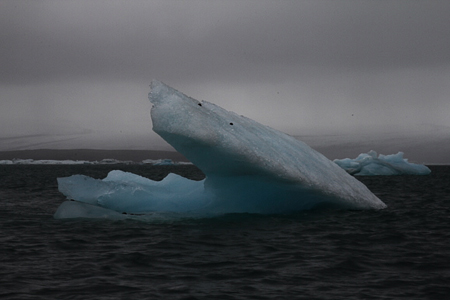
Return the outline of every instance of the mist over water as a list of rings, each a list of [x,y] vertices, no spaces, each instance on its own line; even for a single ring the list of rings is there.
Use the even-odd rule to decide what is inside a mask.
[[[135,219],[121,220],[90,220],[86,219],[54,220],[53,214],[65,197],[57,191],[56,178],[81,173],[96,178],[104,178],[110,170],[121,169],[159,181],[171,171],[198,181],[204,176],[195,166],[84,165],[76,166],[0,165],[0,220],[1,286],[0,295],[1,299],[109,299],[113,298],[160,299],[364,299],[444,299],[450,292],[448,286],[450,270],[447,263],[450,247],[448,214],[450,167],[431,166],[432,173],[427,176],[358,177],[368,188],[389,206],[383,210],[355,211],[313,211],[284,215],[233,214],[212,218],[161,219],[152,221]]]

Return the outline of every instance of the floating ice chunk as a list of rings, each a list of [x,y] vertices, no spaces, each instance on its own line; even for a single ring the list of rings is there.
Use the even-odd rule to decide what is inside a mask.
[[[160,211],[179,212],[198,212],[202,214],[215,214],[235,212],[264,213],[287,213],[321,206],[360,209],[381,209],[387,206],[368,190],[366,186],[348,174],[334,163],[302,142],[288,135],[205,101],[199,102],[158,81],[153,81],[149,98],[153,105],[151,112],[153,130],[204,172],[207,178],[202,181],[193,181],[171,174],[160,182],[151,181],[136,175],[115,171],[102,180],[90,179],[78,175],[58,180],[61,192],[71,199],[103,207],[119,212],[140,213]]]
[[[162,165],[174,165],[179,164],[170,159],[159,159],[155,160],[151,159],[147,159],[142,161],[143,164]]]
[[[377,158],[377,153],[372,150],[367,153],[361,153],[357,158],[353,159],[348,158],[342,159],[335,159],[334,162],[350,174],[355,175],[427,175],[431,173],[430,169],[424,165],[409,163],[407,159],[403,158],[404,152],[398,152],[397,154],[385,155],[380,154]]]
[[[154,181],[132,173],[125,172],[118,170],[110,171],[107,177],[102,180],[80,175],[75,175],[63,178],[57,178],[59,191],[65,195],[69,199],[114,210],[118,212],[134,213],[140,213],[158,211],[185,212],[197,210],[204,207],[208,204],[209,198],[204,190],[203,181],[198,181],[190,180],[176,174],[171,173],[161,181]]]

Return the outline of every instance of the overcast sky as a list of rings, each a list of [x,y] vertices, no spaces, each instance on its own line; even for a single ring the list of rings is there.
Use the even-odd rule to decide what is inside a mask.
[[[450,0],[395,0],[227,1],[223,0],[187,1],[16,1],[0,0],[0,150],[51,148],[167,149],[167,145],[151,131],[150,105],[147,98],[150,80],[157,79],[199,100],[206,100],[298,137],[334,158],[373,148],[379,152],[404,151],[406,156],[429,162],[450,162]]]

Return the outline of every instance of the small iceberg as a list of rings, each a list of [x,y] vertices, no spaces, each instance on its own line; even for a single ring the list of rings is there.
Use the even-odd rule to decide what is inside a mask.
[[[175,162],[171,159],[159,159],[155,160],[151,159],[147,159],[142,161],[142,164],[151,164],[156,166],[167,165],[177,165],[181,163]]]
[[[206,216],[230,213],[251,213],[270,214],[289,213],[321,207],[352,209],[381,209],[387,206],[363,184],[348,174],[336,164],[304,143],[288,135],[205,101],[200,102],[158,81],[152,81],[149,99],[153,106],[151,110],[153,130],[207,175],[203,181],[193,181],[171,173],[159,183],[130,173],[114,171],[102,180],[79,175],[58,179],[59,190],[75,203],[61,205],[54,218],[82,217],[90,206],[101,207],[95,210],[99,216],[105,216],[105,208],[122,214],[187,213]],[[74,209],[78,202],[83,208]],[[73,215],[69,209],[78,213]]]
[[[359,176],[393,175],[427,175],[431,173],[431,171],[427,166],[408,162],[409,159],[403,158],[404,152],[398,152],[397,154],[385,155],[381,154],[377,156],[377,152],[372,150],[367,153],[361,153],[357,158],[353,159],[348,158],[342,159],[335,159],[334,162],[348,173],[352,175]]]

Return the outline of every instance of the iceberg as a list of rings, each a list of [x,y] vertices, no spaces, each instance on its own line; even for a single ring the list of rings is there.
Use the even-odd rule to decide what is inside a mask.
[[[84,206],[72,214],[62,205],[55,214],[55,218],[81,217],[86,205],[99,207],[120,213],[133,214],[148,214],[157,212],[188,213],[207,215],[230,213],[253,213],[270,214],[289,213],[316,208],[381,209],[387,207],[367,187],[324,156],[293,137],[240,115],[235,114],[207,101],[197,101],[158,81],[152,81],[149,99],[152,104],[151,115],[153,130],[198,167],[207,177],[201,181],[193,181],[171,173],[159,183],[133,174],[114,170],[105,178],[101,180],[79,175],[58,179],[59,190],[69,199],[74,200]],[[104,216],[103,210],[97,215]]]
[[[15,159],[11,160],[0,160],[0,165],[10,164],[25,165],[53,165],[57,164],[70,165],[87,164],[89,163],[88,161],[78,160],[43,160],[23,159]]]
[[[59,191],[64,194],[67,198],[83,204],[83,209],[73,209],[76,204],[71,202],[69,211],[66,207],[60,207],[55,214],[55,218],[67,218],[86,217],[85,208],[94,207],[96,209],[89,209],[89,217],[103,218],[105,216],[111,216],[111,214],[105,213],[105,209],[113,211],[117,213],[134,215],[139,214],[158,211],[163,212],[173,212],[180,213],[200,210],[208,204],[209,198],[208,193],[204,192],[203,181],[198,181],[190,180],[172,173],[167,176],[161,181],[154,181],[135,174],[118,170],[115,170],[108,173],[107,177],[101,180],[92,178],[84,175],[73,175],[69,177],[61,178],[57,178]],[[97,206],[103,209],[98,211]]]
[[[385,155],[381,154],[377,156],[377,152],[372,150],[367,153],[361,153],[357,158],[353,159],[348,158],[342,159],[335,159],[334,162],[339,166],[352,175],[359,176],[390,175],[427,175],[431,173],[430,169],[424,165],[411,163],[407,159],[403,158],[404,152],[398,152],[397,154]]]

